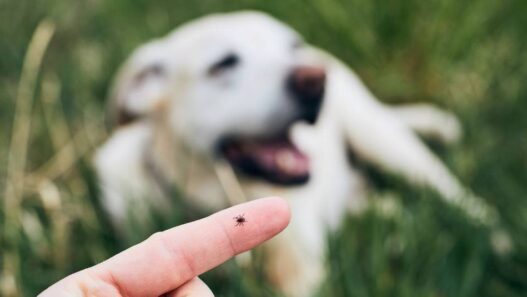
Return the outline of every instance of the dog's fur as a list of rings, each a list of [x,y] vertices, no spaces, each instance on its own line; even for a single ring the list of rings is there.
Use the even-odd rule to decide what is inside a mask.
[[[109,140],[97,151],[96,164],[104,194],[104,205],[117,225],[122,224],[129,212],[141,217],[144,209],[152,206],[161,211],[171,211],[166,188],[177,187],[191,203],[205,209],[217,210],[245,199],[274,195],[288,198],[293,216],[290,226],[280,235],[267,244],[269,260],[266,266],[270,278],[290,296],[308,296],[324,275],[323,258],[327,231],[336,229],[349,208],[360,208],[367,193],[367,181],[347,158],[349,149],[359,158],[384,172],[398,174],[410,182],[437,190],[445,200],[459,206],[478,222],[492,220],[492,211],[467,191],[416,135],[434,137],[446,143],[454,142],[461,135],[457,119],[451,114],[429,105],[413,105],[390,107],[380,103],[348,67],[330,55],[309,45],[298,45],[302,38],[289,27],[266,15],[256,12],[241,12],[206,17],[187,24],[165,37],[148,43],[137,50],[120,71],[112,95],[113,112],[120,123]],[[223,138],[233,136],[240,138],[264,138],[279,134],[289,128],[290,138],[309,159],[309,180],[288,185],[245,174],[231,165],[217,149]],[[315,125],[309,125],[301,121],[291,95],[284,86],[292,69],[301,66],[325,68],[326,79],[324,100]]]

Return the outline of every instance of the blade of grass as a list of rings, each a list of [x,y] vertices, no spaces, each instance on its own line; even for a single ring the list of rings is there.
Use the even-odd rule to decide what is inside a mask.
[[[10,146],[8,152],[7,175],[4,203],[4,226],[3,234],[4,246],[10,247],[3,251],[3,264],[2,279],[16,279],[19,274],[19,263],[17,247],[20,225],[20,203],[22,194],[31,124],[31,114],[38,76],[44,55],[55,30],[54,23],[44,19],[36,28],[27,50],[18,87],[15,112],[13,122]],[[16,282],[1,282],[10,285],[0,287],[3,296],[17,296],[21,294],[17,287]]]

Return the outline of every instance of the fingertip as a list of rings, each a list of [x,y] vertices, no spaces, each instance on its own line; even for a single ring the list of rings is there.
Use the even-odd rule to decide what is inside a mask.
[[[257,199],[252,202],[250,202],[254,208],[258,210],[261,222],[260,226],[263,233],[268,238],[272,237],[284,230],[288,225],[290,221],[291,217],[291,213],[290,208],[288,202],[284,199],[280,197],[268,197],[264,198]]]
[[[291,216],[291,212],[289,204],[284,198],[278,197],[270,197],[266,198],[261,198],[267,200],[269,204],[269,211],[273,213],[273,215],[278,219],[276,225],[281,226],[280,231],[286,228],[290,222]]]
[[[277,197],[268,197],[253,200],[249,202],[237,205],[215,214],[215,221],[221,223],[229,236],[234,247],[235,253],[239,253],[252,248],[270,239],[285,229],[289,223],[291,215],[289,205],[283,198]],[[236,220],[237,217],[241,217],[244,221],[239,224]]]

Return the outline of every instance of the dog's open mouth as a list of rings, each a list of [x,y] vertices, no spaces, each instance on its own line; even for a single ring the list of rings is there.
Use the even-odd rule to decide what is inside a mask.
[[[292,185],[305,183],[309,177],[309,159],[285,136],[271,139],[249,140],[229,139],[222,142],[220,150],[226,159],[238,170],[249,175],[262,178],[270,182],[286,185]]]

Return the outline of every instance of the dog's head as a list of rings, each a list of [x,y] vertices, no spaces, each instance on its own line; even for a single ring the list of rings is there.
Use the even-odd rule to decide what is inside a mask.
[[[324,68],[302,60],[302,52],[306,46],[299,35],[290,28],[265,14],[253,12],[209,16],[184,25],[166,37],[147,44],[137,50],[123,68],[117,80],[114,95],[118,119],[122,124],[142,118],[163,117],[175,135],[192,149],[212,156],[225,158],[236,168],[247,174],[280,184],[296,184],[305,182],[309,175],[309,163],[307,157],[297,149],[289,139],[288,132],[292,124],[299,121],[315,122],[322,101],[326,76]]]

